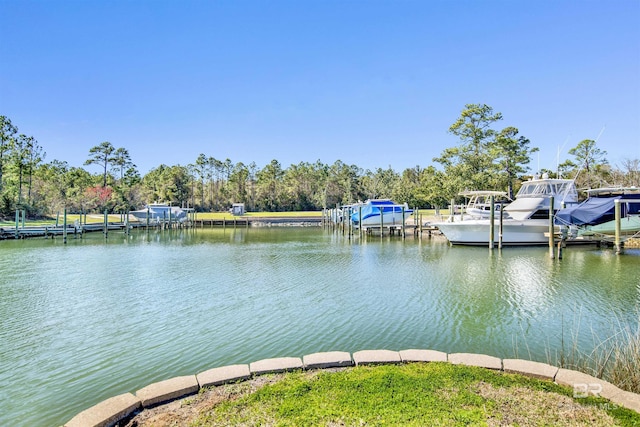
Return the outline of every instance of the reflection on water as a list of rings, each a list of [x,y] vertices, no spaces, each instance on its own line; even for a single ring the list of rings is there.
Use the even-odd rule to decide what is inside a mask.
[[[547,362],[547,353],[558,350],[565,332],[573,327],[580,346],[587,351],[594,346],[593,333],[606,337],[614,324],[637,325],[640,302],[640,251],[629,250],[623,257],[596,248],[568,248],[562,261],[551,261],[545,248],[511,248],[492,252],[484,248],[451,247],[442,239],[371,238],[363,241],[316,229],[210,229],[109,235],[107,240],[97,233],[64,245],[58,240],[0,241],[0,402],[0,425],[48,426],[62,424],[76,413],[110,396],[134,391],[152,382],[232,363],[247,363],[267,357],[296,356],[322,351],[338,350],[430,348],[447,352],[480,352],[502,357],[523,356]]]

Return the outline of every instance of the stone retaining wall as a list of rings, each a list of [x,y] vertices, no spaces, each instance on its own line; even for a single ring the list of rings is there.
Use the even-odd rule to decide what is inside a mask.
[[[597,395],[608,399],[613,403],[640,413],[640,395],[622,390],[605,381],[580,372],[559,368],[543,363],[517,359],[502,359],[484,354],[456,353],[448,354],[441,351],[410,349],[401,351],[381,350],[363,350],[352,354],[339,351],[316,353],[300,357],[288,357],[265,359],[247,364],[240,364],[214,368],[195,375],[182,376],[151,384],[133,393],[127,393],[107,399],[78,414],[65,424],[65,427],[98,427],[111,426],[143,409],[197,393],[200,388],[220,385],[248,379],[252,376],[304,369],[319,369],[352,366],[417,362],[441,362],[480,367],[528,376],[553,381],[561,385],[573,388],[575,396]]]

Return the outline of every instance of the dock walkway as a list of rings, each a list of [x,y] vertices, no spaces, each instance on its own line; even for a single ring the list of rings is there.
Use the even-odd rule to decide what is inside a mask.
[[[106,231],[124,231],[137,228],[163,229],[172,228],[236,228],[290,226],[322,226],[322,218],[305,216],[297,217],[251,217],[243,216],[218,219],[198,219],[181,222],[157,221],[150,221],[148,224],[144,221],[107,222]],[[0,227],[0,240],[13,239],[20,239],[36,237],[52,238],[56,236],[80,236],[84,233],[91,232],[105,232],[105,222],[97,222],[82,224],[76,223],[65,226],[61,225],[39,226],[6,226]]]

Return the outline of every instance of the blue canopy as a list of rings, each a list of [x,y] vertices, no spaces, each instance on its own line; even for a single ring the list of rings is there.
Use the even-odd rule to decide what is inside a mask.
[[[589,198],[577,206],[561,209],[556,213],[555,220],[555,225],[566,225],[570,224],[577,225],[594,225],[613,220],[615,219],[614,207],[616,199],[621,199],[621,216],[626,217],[627,215],[640,213],[640,202],[636,202],[640,197],[636,194],[625,194],[611,197],[593,197]]]
[[[579,225],[591,225],[612,220],[614,219],[614,201],[622,196],[614,197],[594,197],[590,198],[578,205],[560,210],[556,213],[555,220],[555,224],[560,225],[566,225],[570,224]]]

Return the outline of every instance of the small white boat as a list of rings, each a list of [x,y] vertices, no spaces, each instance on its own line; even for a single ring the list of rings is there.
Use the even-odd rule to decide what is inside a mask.
[[[458,194],[469,199],[465,205],[461,214],[454,214],[449,216],[447,222],[455,222],[472,219],[487,219],[490,217],[491,205],[491,198],[493,195],[494,201],[495,216],[499,215],[505,205],[511,201],[506,192],[498,191],[476,190],[472,191],[465,191]]]
[[[360,227],[378,227],[401,226],[406,219],[413,213],[413,210],[408,208],[408,204],[398,204],[388,199],[371,199],[362,204],[352,206],[351,220],[354,225]]]
[[[578,196],[574,181],[566,179],[550,179],[545,175],[542,179],[534,178],[523,183],[514,201],[504,208],[505,215],[502,220],[502,244],[507,245],[539,245],[548,244],[548,237],[544,234],[549,232],[549,213],[551,197],[554,197],[553,212],[563,207],[578,204]],[[472,219],[456,222],[445,222],[433,223],[446,237],[451,244],[470,245],[488,245],[491,224],[488,218]],[[495,216],[493,241],[497,244],[499,240],[499,215]]]
[[[151,222],[156,223],[166,222],[170,220],[173,222],[184,222],[187,218],[187,211],[179,207],[158,203],[148,204],[145,208],[139,210],[131,211],[130,214],[140,221],[145,223],[147,219]]]

